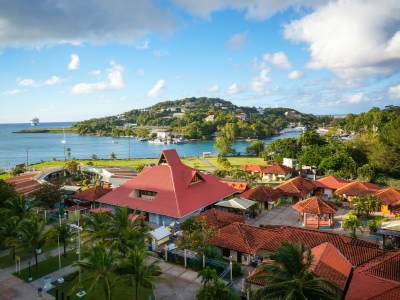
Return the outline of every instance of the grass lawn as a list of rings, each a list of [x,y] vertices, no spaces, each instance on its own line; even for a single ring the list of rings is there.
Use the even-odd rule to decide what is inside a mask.
[[[235,166],[239,167],[246,164],[253,164],[266,165],[266,163],[263,158],[253,157],[227,157],[228,160],[231,164],[231,166]],[[211,157],[213,158],[206,158],[206,160],[207,160],[216,167],[218,168],[222,168],[221,167],[217,162],[217,158]]]
[[[0,258],[0,269],[2,269],[6,268],[15,264],[15,261],[12,254],[11,254],[1,257]],[[34,252],[31,251],[31,252],[27,249],[15,253],[17,254],[16,255],[21,257],[21,261],[25,260],[29,257],[34,257]],[[57,243],[54,244],[49,246],[43,247],[42,248],[42,253],[52,250],[57,248]]]
[[[59,270],[59,264],[58,255],[44,261],[39,262],[37,270],[35,264],[31,264],[31,271],[32,279],[35,280],[43,277],[55,271]],[[62,268],[72,264],[73,262],[78,260],[78,256],[79,255],[75,254],[76,250],[67,251],[67,258],[61,257],[61,266]],[[21,269],[21,274],[17,273],[13,273],[13,275],[27,282],[29,277],[29,268]],[[43,249],[42,252],[43,254]]]
[[[233,293],[232,294],[231,292],[230,300],[240,300],[241,298],[239,297],[241,296]]]
[[[9,175],[7,174],[2,174],[0,175],[0,179],[6,180],[5,179],[9,178]]]
[[[194,167],[199,170],[209,171],[209,167],[199,159],[181,159],[184,164],[190,167]],[[197,164],[197,166],[194,165]]]
[[[114,288],[113,293],[113,299],[120,300],[129,300],[134,298],[135,288],[123,283],[118,283],[116,287]],[[138,295],[138,300],[148,300],[151,294],[151,299],[154,299],[154,295],[152,290],[145,289],[139,286]],[[61,291],[64,291],[65,296],[68,294],[72,287],[76,285],[79,281],[79,275],[74,280],[70,282],[63,286],[58,287],[59,298]],[[104,299],[104,293],[102,289],[98,288],[93,294],[84,296],[84,299],[90,300]],[[82,280],[83,280],[90,276],[86,271],[82,275]],[[79,292],[79,288],[73,292],[73,299],[78,299],[78,297],[75,297],[75,294]],[[87,291],[89,289],[90,285],[84,285],[84,291]],[[48,293],[55,296],[55,289],[53,289]],[[115,279],[115,276],[109,276],[112,281]],[[231,299],[236,299],[235,297]]]

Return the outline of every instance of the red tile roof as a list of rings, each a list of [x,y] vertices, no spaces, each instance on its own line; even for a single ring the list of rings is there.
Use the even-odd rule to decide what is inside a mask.
[[[343,291],[345,288],[348,280],[352,269],[352,265],[329,241],[324,243],[311,249],[314,259],[313,264],[310,270],[319,277],[328,279],[336,283]]]
[[[267,283],[266,281],[258,278],[251,278],[252,276],[257,275],[266,275],[262,268],[255,268],[246,279],[247,282],[256,283],[254,284],[261,285],[266,285]],[[271,264],[275,261],[272,260],[266,259],[264,259],[260,265]]]
[[[387,291],[389,291],[399,286],[397,282],[362,273],[354,273],[349,286],[345,299],[348,300],[362,300],[369,299],[369,297],[381,294]],[[392,298],[393,300],[398,298]]]
[[[75,205],[73,206],[65,209],[65,211],[73,212],[76,211],[86,210],[87,208],[88,207],[84,207],[80,205],[81,206],[77,205]]]
[[[237,192],[238,191],[221,182],[218,178],[201,173],[194,169],[187,166],[182,163],[175,149],[165,150],[161,153],[158,164],[145,172],[141,172],[139,175],[100,198],[98,202],[106,203],[119,206],[127,205],[133,209],[137,208],[144,211],[180,218]],[[136,189],[158,192],[152,201],[142,198],[136,198],[130,195]],[[203,180],[194,183],[189,183],[195,174],[197,176]]]
[[[82,200],[89,201],[93,202],[97,200],[106,194],[112,191],[111,189],[107,189],[97,186],[95,186],[79,193],[73,195],[72,198]]]
[[[366,299],[367,300],[396,300],[400,299],[400,286],[397,286],[382,292],[378,294],[372,296]]]
[[[222,228],[236,222],[240,223],[244,223],[248,218],[248,217],[243,216],[224,211],[217,208],[212,208],[214,209],[207,210],[196,216],[195,215],[195,219],[201,221],[204,217],[207,226],[211,226],[219,228]]]
[[[386,189],[378,191],[374,193],[379,199],[379,200],[382,204],[389,205],[394,204],[398,201],[400,201],[400,192],[395,189],[391,188],[387,189]]]
[[[275,188],[281,190],[283,195],[287,196],[291,196],[304,198],[307,194],[314,190],[315,186],[312,182],[311,180],[300,177],[295,177],[284,182]]]
[[[262,185],[259,186],[251,189],[241,194],[240,197],[241,197],[252,200],[264,201],[269,202],[273,202],[277,200],[284,195],[280,189],[275,189]]]
[[[294,171],[294,168],[291,168],[281,164],[276,164],[270,167],[269,167],[262,172],[264,173],[271,174],[275,174],[286,175]]]
[[[104,208],[104,207],[102,208],[97,208],[93,209],[89,209],[88,212],[93,213],[98,213],[100,209],[101,209],[102,213],[104,214],[106,212],[110,212],[114,210],[112,209]]]
[[[264,173],[265,170],[269,168],[266,166],[256,165],[258,164],[253,165],[249,164],[251,165],[245,164],[247,165],[244,165],[238,168],[241,169],[248,171],[259,172]]]
[[[331,203],[316,196],[313,196],[313,197],[306,199],[295,204],[295,205],[292,207],[298,211],[306,213],[316,214],[320,215],[321,214],[327,214],[336,213],[339,209],[339,207]]]
[[[280,241],[290,241],[297,244],[300,238],[305,244],[314,247],[326,242],[330,242],[334,246],[354,265],[360,265],[373,258],[384,253],[377,244],[371,243],[363,240],[351,238],[351,237],[338,234],[311,230],[303,228],[284,226],[271,226],[268,228],[260,228],[238,223],[234,223],[220,230],[220,237],[211,239],[210,243],[215,246],[227,248],[245,253],[252,254],[259,249],[274,251],[280,246]]]
[[[238,182],[222,181],[220,181],[235,189],[239,191],[239,192],[243,192],[250,187],[249,186],[247,183]]]
[[[338,178],[333,176],[329,176],[327,177],[312,181],[317,187],[321,187],[333,189],[337,189],[351,182],[348,181],[340,178]]]
[[[35,176],[41,172],[39,171],[35,171],[31,172],[25,173],[9,178],[5,179],[5,181],[11,184],[15,184],[15,188],[16,192],[24,196],[26,196],[35,190],[36,190],[40,183],[34,179]]]
[[[347,184],[343,186],[335,191],[336,194],[343,194],[353,196],[365,196],[369,194],[373,194],[377,191],[380,190],[379,186],[370,183],[358,181],[356,181]]]
[[[355,273],[362,273],[376,276],[400,282],[400,250],[393,250],[385,253],[371,260],[356,268]]]

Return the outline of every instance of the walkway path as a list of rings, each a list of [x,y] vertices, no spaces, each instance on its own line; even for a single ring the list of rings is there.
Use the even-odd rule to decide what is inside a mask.
[[[202,162],[204,163],[210,168],[210,172],[212,172],[218,169],[219,168],[217,168],[207,160],[205,158],[201,157],[199,157]]]

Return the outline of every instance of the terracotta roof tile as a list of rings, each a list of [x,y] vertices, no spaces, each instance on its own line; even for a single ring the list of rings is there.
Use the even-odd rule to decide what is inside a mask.
[[[318,186],[318,183],[321,183],[325,187],[333,189],[337,189],[349,183],[349,181],[339,178],[333,176],[329,176],[317,180],[312,182]]]
[[[385,189],[374,193],[379,199],[379,200],[382,204],[386,204],[389,205],[394,204],[399,201],[400,201],[400,192],[392,188],[388,188],[390,189]]]
[[[297,211],[314,214],[327,214],[336,213],[339,209],[339,207],[331,203],[316,196],[309,198],[299,202],[294,205],[293,208],[297,210]]]
[[[294,171],[294,168],[291,168],[281,164],[277,164],[270,167],[269,167],[263,171],[263,173],[272,174],[276,174],[285,175],[290,173]]]
[[[273,202],[277,200],[284,195],[280,189],[275,189],[262,185],[259,186],[251,189],[241,194],[240,196],[247,199],[254,200],[270,202]]]
[[[237,192],[238,191],[223,183],[216,177],[203,174],[183,164],[180,159],[175,149],[165,150],[161,153],[158,165],[151,168],[125,183],[99,199],[98,202],[121,206],[126,205],[133,209],[137,208],[144,211],[180,218]],[[142,198],[136,198],[130,195],[136,189],[158,192],[152,201]],[[196,174],[204,180],[188,185],[188,175]],[[163,163],[165,160],[167,164]]]
[[[355,273],[361,273],[368,274],[400,282],[400,250],[393,250],[385,253],[375,258],[374,258],[360,266],[356,268]]]
[[[370,297],[365,300],[396,300],[400,299],[400,286],[397,286],[382,292],[376,295]]]
[[[264,173],[264,172],[268,167],[266,166],[246,164],[247,165],[244,165],[240,167],[239,168],[239,169],[243,169],[247,171],[254,171]]]
[[[304,198],[307,194],[314,190],[315,186],[312,182],[311,180],[300,177],[295,177],[284,182],[275,188],[276,189],[280,189],[285,196],[292,196]]]
[[[213,208],[205,211],[195,217],[195,219],[201,221],[204,217],[206,222],[207,226],[211,226],[219,228],[222,228],[236,222],[243,223],[248,219],[248,217],[242,216],[221,210],[217,208]]]
[[[89,201],[93,202],[96,201],[103,196],[112,191],[111,189],[107,189],[97,186],[96,186],[83,191],[78,193],[71,196],[72,198],[82,200]]]
[[[250,187],[249,186],[247,183],[239,182],[222,181],[220,181],[235,189],[239,191],[239,192],[243,192]]]
[[[266,285],[267,283],[266,281],[258,278],[251,278],[252,276],[257,275],[265,275],[266,273],[260,268],[255,268],[246,279],[246,281],[260,285]],[[261,264],[271,264],[275,261],[272,260],[266,259],[264,259]]]
[[[373,194],[377,191],[380,190],[379,186],[369,183],[359,181],[355,181],[347,184],[343,186],[335,191],[336,194],[343,194],[353,196],[365,196],[369,194]]]
[[[259,249],[245,246],[247,244],[258,245],[258,248],[271,251],[275,251],[280,245],[280,241],[290,241],[297,244],[300,238],[304,243],[312,248],[326,242],[330,243],[343,254],[350,263],[356,266],[364,263],[375,257],[385,252],[379,249],[377,244],[372,243],[362,240],[349,237],[343,235],[288,226],[271,226],[268,228],[261,228],[237,223],[221,228],[219,237],[210,240],[210,243],[219,247],[229,248],[233,250],[240,251],[245,253],[252,254]],[[239,234],[239,230],[252,233],[247,235]],[[250,237],[248,241],[245,240],[246,237]]]

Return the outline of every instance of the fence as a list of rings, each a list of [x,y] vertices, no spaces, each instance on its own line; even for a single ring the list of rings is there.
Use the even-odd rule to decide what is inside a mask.
[[[209,258],[204,257],[198,257],[198,255],[190,253],[186,255],[186,264],[185,261],[185,252],[183,251],[169,250],[165,251],[165,250],[159,253],[165,261],[165,255],[167,256],[166,261],[177,265],[197,271],[201,271],[208,266],[212,269],[216,270],[218,278],[230,281],[231,277],[231,267],[230,263]]]

